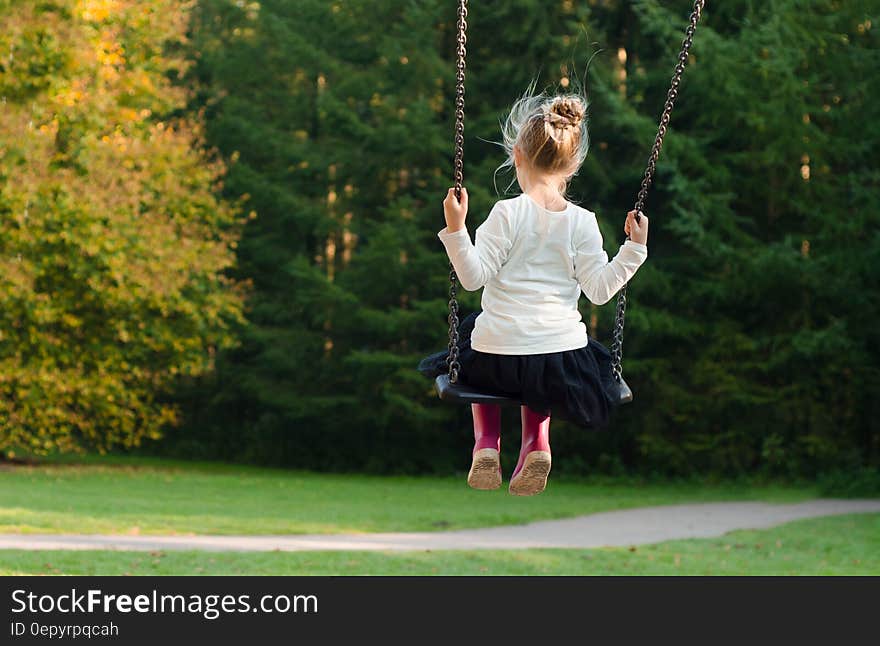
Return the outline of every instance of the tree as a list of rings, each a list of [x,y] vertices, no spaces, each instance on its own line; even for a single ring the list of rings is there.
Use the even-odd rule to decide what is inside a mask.
[[[10,456],[20,449],[34,453],[136,446],[178,420],[176,408],[163,398],[180,375],[195,375],[209,369],[217,352],[235,342],[232,326],[240,323],[244,288],[224,275],[235,262],[234,249],[241,224],[234,208],[213,197],[224,166],[202,153],[199,123],[174,117],[186,101],[186,92],[169,80],[187,69],[182,55],[190,5],[172,1],[94,0],[29,3],[0,1],[4,30],[0,38],[2,60],[0,127],[0,335],[0,449]]]
[[[630,321],[627,348],[630,369],[640,387],[632,416],[628,411],[624,425],[634,442],[631,459],[652,470],[675,474],[709,470],[733,473],[758,469],[779,473],[813,474],[827,469],[877,464],[876,394],[880,389],[876,328],[868,322],[877,315],[877,210],[866,206],[878,197],[878,183],[868,151],[876,148],[880,132],[875,126],[877,78],[866,71],[877,65],[876,3],[810,2],[784,1],[711,5],[699,32],[648,207],[653,212],[650,269],[640,277],[633,292],[637,306]],[[687,2],[674,12],[648,0],[635,4],[627,49],[626,101],[607,93],[608,110],[620,115],[621,133],[644,131],[643,107],[660,106],[670,71],[654,61],[672,61]],[[618,171],[609,186],[634,185],[626,162],[607,164]]]
[[[632,469],[666,473],[766,471],[797,473],[877,463],[877,313],[877,177],[869,154],[877,148],[876,105],[877,3],[860,2],[778,0],[710,4],[701,23],[647,207],[652,223],[649,260],[630,288],[624,366],[636,396],[609,434],[590,434],[555,424],[560,469]],[[178,451],[316,468],[416,471],[454,469],[468,449],[467,412],[442,407],[413,367],[419,356],[442,347],[445,336],[446,261],[435,233],[443,225],[439,202],[450,182],[455,2],[238,2],[205,0],[192,27],[198,63],[190,80],[200,88],[192,110],[206,110],[209,142],[234,161],[226,188],[228,197],[247,195],[255,213],[239,248],[240,278],[255,282],[242,347],[218,358],[218,370],[183,392],[190,423],[172,441]],[[472,5],[469,23],[465,179],[472,197],[471,230],[500,196],[494,189],[499,118],[534,77],[553,89],[571,87],[584,78],[590,102],[591,155],[570,188],[572,197],[597,212],[609,255],[621,243],[623,217],[634,201],[692,3],[495,0]],[[582,303],[590,334],[609,345],[614,305],[599,308]],[[477,307],[478,295],[465,294],[463,308]]]
[[[195,80],[202,89],[197,105],[207,105],[209,141],[235,160],[226,188],[230,196],[246,194],[259,217],[246,228],[240,251],[242,275],[254,280],[255,294],[247,314],[252,322],[241,349],[223,356],[216,375],[199,380],[190,396],[193,434],[179,434],[191,454],[199,441],[222,444],[220,455],[314,467],[422,470],[447,467],[466,440],[445,430],[455,414],[431,399],[431,385],[413,370],[420,355],[441,345],[445,336],[446,279],[442,247],[434,235],[443,222],[438,203],[451,174],[451,78],[449,62],[454,52],[455,12],[442,3],[381,3],[267,2],[240,5],[215,0],[203,3],[194,28],[196,47],[201,54]],[[477,222],[485,216],[492,197],[486,170],[481,171],[474,154],[472,184]],[[557,37],[546,30],[533,46]],[[481,38],[489,37],[493,28],[487,21]],[[527,30],[517,27],[520,40],[529,40]],[[472,296],[464,301],[473,308],[478,300]]]

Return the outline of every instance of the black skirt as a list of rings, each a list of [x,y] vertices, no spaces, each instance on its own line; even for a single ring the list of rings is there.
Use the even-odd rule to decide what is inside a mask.
[[[459,324],[459,341],[460,381],[478,389],[518,399],[534,411],[549,413],[552,417],[565,420],[589,429],[603,429],[607,427],[612,408],[618,404],[619,390],[611,372],[611,354],[605,346],[589,337],[587,346],[578,349],[552,353],[524,355],[499,355],[472,350],[470,339],[475,321],[480,312],[474,312]],[[424,358],[417,367],[421,373],[432,378],[447,372],[446,359],[448,351],[442,351]]]

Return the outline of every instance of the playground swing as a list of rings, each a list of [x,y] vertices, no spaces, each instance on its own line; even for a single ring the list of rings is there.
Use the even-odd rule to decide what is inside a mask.
[[[505,406],[518,406],[522,403],[517,399],[478,390],[458,381],[460,365],[458,360],[459,350],[459,311],[457,297],[457,278],[454,268],[450,262],[449,316],[449,339],[446,363],[449,372],[435,377],[435,388],[441,400],[457,404],[497,404]],[[651,152],[634,208],[637,221],[653,179],[655,167],[669,123],[671,114],[697,25],[700,19],[705,0],[695,0],[668,92]],[[459,0],[457,27],[457,58],[454,141],[454,189],[456,197],[460,199],[463,180],[464,114],[465,75],[466,59],[467,0]],[[620,403],[632,402],[633,392],[622,378],[622,351],[627,283],[618,294],[611,352],[612,360],[611,370],[618,389]]]

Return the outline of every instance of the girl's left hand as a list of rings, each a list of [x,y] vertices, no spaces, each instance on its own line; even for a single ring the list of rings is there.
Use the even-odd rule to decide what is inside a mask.
[[[451,233],[465,228],[465,223],[468,207],[468,196],[466,188],[461,188],[461,201],[456,199],[454,188],[450,188],[443,203],[445,219],[447,226],[447,230]]]

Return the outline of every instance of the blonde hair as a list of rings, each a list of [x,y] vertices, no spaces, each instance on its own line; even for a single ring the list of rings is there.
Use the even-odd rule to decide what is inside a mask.
[[[545,92],[535,93],[534,81],[522,96],[515,102],[502,126],[502,145],[508,157],[497,170],[514,167],[514,145],[519,149],[529,167],[540,173],[561,174],[565,179],[560,189],[563,194],[568,182],[577,172],[585,160],[589,146],[585,115],[587,106],[585,98],[580,93],[571,93],[550,95]]]

